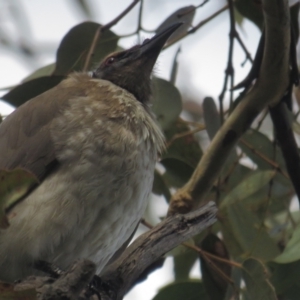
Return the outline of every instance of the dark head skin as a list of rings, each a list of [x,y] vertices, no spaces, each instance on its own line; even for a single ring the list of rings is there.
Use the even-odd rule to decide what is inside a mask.
[[[172,25],[164,31],[156,35],[151,39],[146,39],[141,45],[137,45],[125,51],[117,52],[108,56],[93,73],[93,77],[96,78],[107,80],[125,89],[134,95],[141,103],[146,104],[149,102],[151,94],[151,73],[158,56],[169,36],[183,23],[177,23]]]

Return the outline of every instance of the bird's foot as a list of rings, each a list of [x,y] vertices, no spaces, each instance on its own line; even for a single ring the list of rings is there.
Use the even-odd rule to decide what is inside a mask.
[[[99,291],[102,291],[103,293],[108,295],[112,293],[113,290],[111,285],[105,281],[102,280],[99,276],[95,275],[94,274],[93,278],[90,283],[87,290],[89,296],[96,295],[97,295],[98,299],[101,300],[101,295]]]
[[[48,274],[49,275],[53,278],[58,278],[63,274],[66,272],[62,270],[58,267],[52,263],[47,262],[42,260],[39,260],[34,263],[34,267],[35,269],[43,272]]]

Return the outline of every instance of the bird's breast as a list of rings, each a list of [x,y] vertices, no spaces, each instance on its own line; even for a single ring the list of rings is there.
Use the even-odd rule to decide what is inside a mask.
[[[152,186],[154,169],[161,141],[155,142],[160,136],[155,123],[145,110],[140,105],[133,96],[122,89],[109,85],[104,82],[102,86],[100,95],[91,97],[73,99],[68,110],[64,112],[54,125],[53,130],[56,134],[53,138],[56,145],[58,161],[62,164],[59,170],[61,179],[56,176],[54,180],[68,183],[67,188],[61,188],[61,195],[54,198],[61,198],[60,206],[62,210],[67,211],[73,216],[76,230],[71,234],[67,234],[69,240],[67,249],[63,244],[59,245],[61,253],[76,251],[80,252],[80,257],[87,257],[98,263],[99,270],[103,267],[112,254],[129,238],[143,214]],[[54,260],[65,262],[65,258],[54,257]],[[79,238],[84,243],[77,243]],[[62,191],[67,190],[67,194]]]

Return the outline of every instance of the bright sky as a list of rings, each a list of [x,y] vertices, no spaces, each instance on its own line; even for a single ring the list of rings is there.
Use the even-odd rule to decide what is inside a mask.
[[[55,51],[64,34],[73,26],[87,19],[71,0],[0,0],[0,21],[5,25],[9,38],[14,41],[18,41],[21,37],[35,49],[42,50],[43,54],[36,58],[29,60],[22,57],[18,51],[0,46],[0,88],[12,86],[18,83],[38,67],[51,63],[55,60]],[[190,36],[180,43],[181,47],[181,53],[179,57],[179,71],[177,81],[180,90],[192,95],[201,102],[204,96],[213,96],[216,100],[223,86],[224,71],[226,67],[228,51],[228,35],[229,29],[228,12],[224,12],[209,24],[200,29],[196,34]],[[154,29],[170,14],[179,8],[188,5],[197,5],[202,2],[198,0],[167,0],[163,1],[155,0],[145,0],[143,24],[146,29]],[[132,300],[138,299],[149,300],[155,295],[157,289],[172,280],[172,260],[167,258],[166,267],[151,274],[147,281],[137,286],[125,299]],[[104,24],[110,21],[126,7],[132,0],[90,0],[89,2],[93,8],[93,20]],[[249,51],[254,55],[259,37],[259,30],[249,22],[245,21],[239,31]],[[156,75],[168,79],[173,58],[178,46],[173,46],[161,54],[156,67]],[[235,44],[234,53],[235,78],[238,83],[248,72],[250,65],[248,62],[243,69],[240,64],[244,61],[245,56],[239,45]],[[113,29],[117,34],[126,34],[135,30],[137,19],[138,6],[130,14]],[[195,19],[194,24],[202,20],[224,5],[225,1],[211,1],[202,8],[198,9]],[[158,210],[160,215],[164,215],[167,205],[157,198],[153,209]],[[137,41],[136,37],[122,39],[120,44],[124,47],[130,47]],[[1,103],[0,108],[1,113],[5,115],[13,110],[10,106]],[[12,22],[13,15],[11,9],[14,5],[20,8],[19,14],[15,12],[16,20]],[[196,266],[193,271],[195,275],[199,274],[199,266]],[[15,21],[21,24],[20,28],[15,28]],[[145,38],[150,34],[143,34]],[[5,94],[1,90],[0,95]]]

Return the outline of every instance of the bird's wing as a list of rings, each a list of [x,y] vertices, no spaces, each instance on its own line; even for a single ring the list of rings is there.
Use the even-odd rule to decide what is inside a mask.
[[[6,118],[0,126],[0,169],[11,170],[17,168],[25,169],[33,173],[41,182],[52,169],[56,163],[56,156],[50,130],[51,123],[58,114],[67,108],[70,99],[79,96],[83,97],[85,93],[84,86],[79,84],[75,85],[69,84],[69,80],[65,80],[55,87],[36,97],[28,101],[17,109],[10,115]]]

